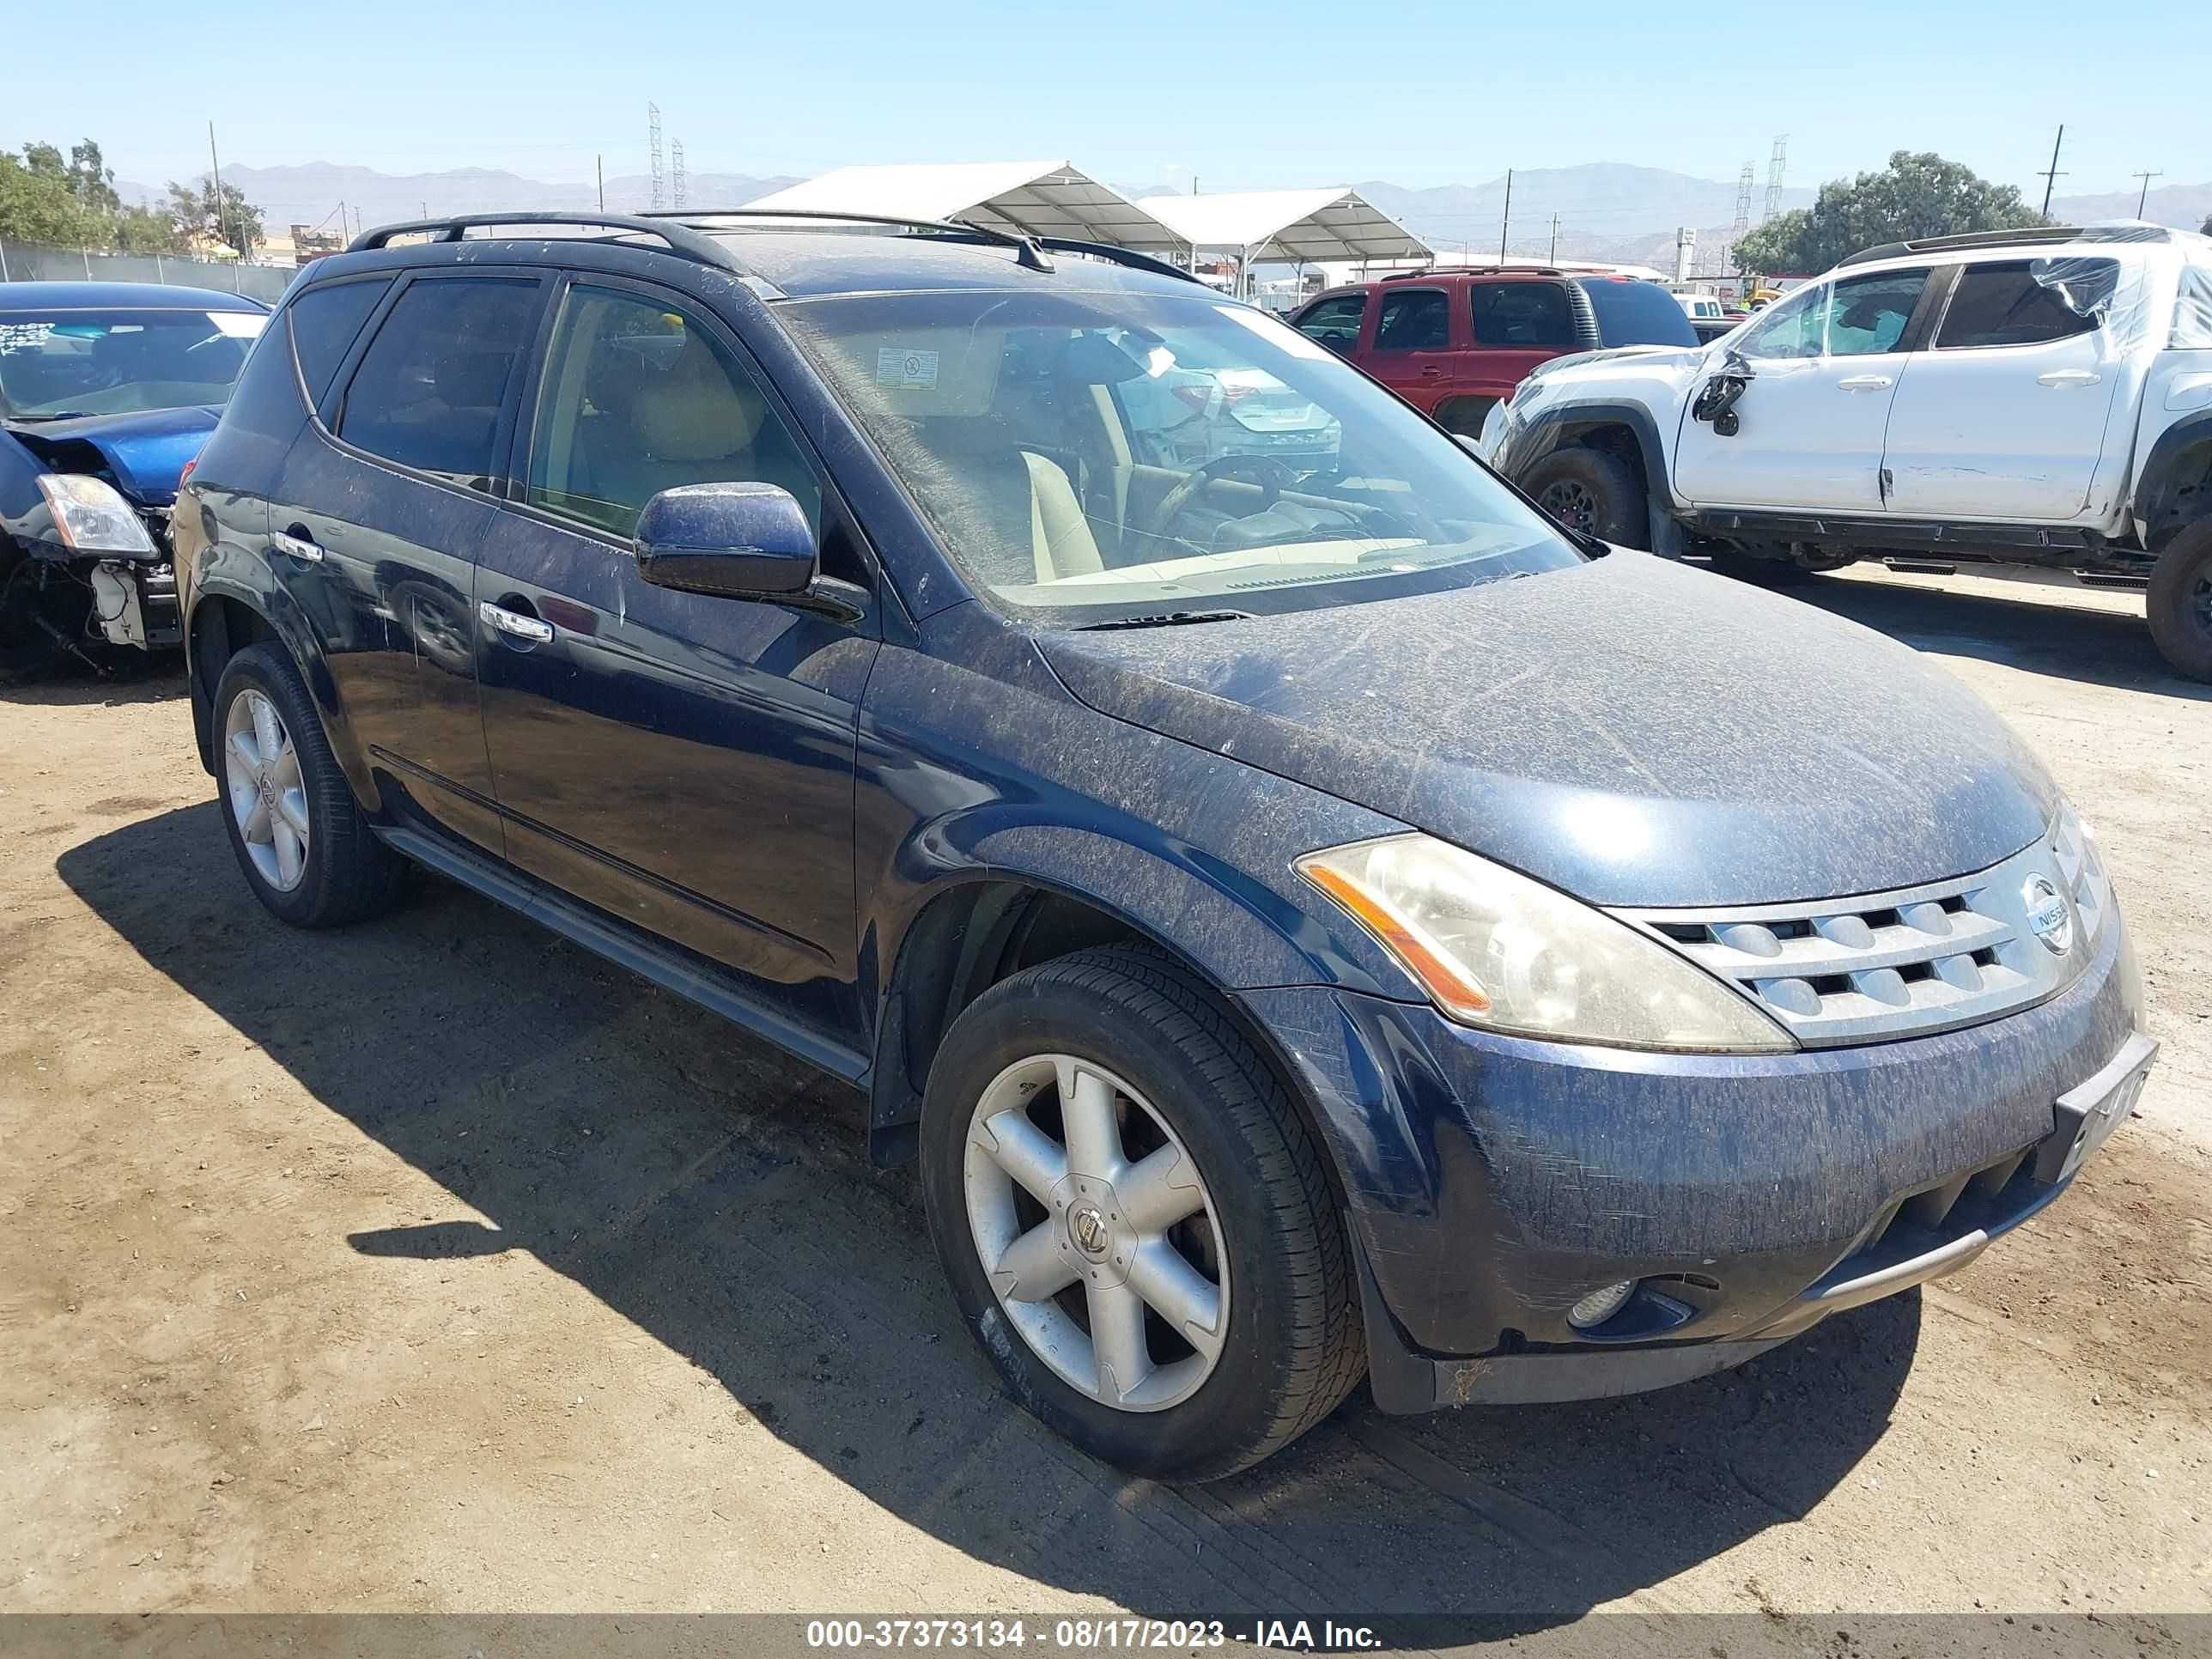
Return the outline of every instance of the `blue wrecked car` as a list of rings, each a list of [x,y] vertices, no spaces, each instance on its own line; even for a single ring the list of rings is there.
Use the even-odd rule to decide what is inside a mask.
[[[167,521],[181,475],[212,431],[268,309],[251,298],[195,289],[140,283],[0,283],[0,677],[73,661],[96,667],[113,648],[160,649],[180,643]]]
[[[2093,838],[2045,769],[1990,710],[1927,658],[1806,605],[1560,528],[1407,404],[1295,330],[1128,252],[962,227],[736,214],[446,221],[371,234],[295,284],[184,489],[174,518],[196,736],[246,887],[295,927],[365,922],[425,866],[711,1009],[853,1085],[852,1121],[881,1162],[914,1161],[956,1315],[1022,1406],[1103,1461],[1161,1479],[1218,1477],[1284,1446],[1366,1379],[1385,1411],[1616,1395],[1736,1366],[1834,1314],[1950,1273],[2055,1200],[2134,1103],[2154,1054],[2125,927]],[[1200,383],[1318,414],[1244,430],[1267,449],[1148,452],[1132,410]]]

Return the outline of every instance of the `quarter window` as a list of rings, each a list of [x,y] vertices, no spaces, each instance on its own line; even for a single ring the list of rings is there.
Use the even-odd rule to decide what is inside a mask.
[[[1441,350],[1448,348],[1449,337],[1447,295],[1440,289],[1421,289],[1389,293],[1384,298],[1378,316],[1374,349],[1380,350]]]
[[[550,350],[538,405],[526,488],[528,502],[627,538],[646,504],[663,489],[701,483],[763,482],[789,490],[818,530],[821,505],[820,485],[791,434],[749,374],[704,325],[679,308],[627,292],[578,285],[569,289]]]
[[[404,291],[368,348],[347,391],[338,430],[343,440],[374,455],[478,489],[489,489],[497,464],[495,444],[506,392],[517,362],[526,353],[538,295],[537,283],[519,279],[417,278]]]
[[[329,283],[305,289],[293,301],[286,313],[294,349],[310,403],[319,404],[363,325],[391,286],[391,278]]]
[[[1549,282],[1477,283],[1470,289],[1474,338],[1480,346],[1510,349],[1566,349],[1579,344],[1573,313],[1564,285]]]
[[[2005,262],[1967,266],[1961,270],[1936,342],[1938,349],[2045,343],[2093,331],[2100,325],[2100,313],[2094,307],[2112,294],[2118,270],[2115,261],[2066,260],[2066,281],[2038,281],[2031,261]]]
[[[1339,354],[1348,356],[1355,349],[1366,306],[1366,294],[1354,293],[1318,301],[1296,325],[1300,331]]]

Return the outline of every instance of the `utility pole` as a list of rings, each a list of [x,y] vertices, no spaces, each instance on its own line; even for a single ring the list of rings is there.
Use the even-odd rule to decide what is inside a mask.
[[[1501,228],[1498,262],[1503,266],[1506,258],[1513,180],[1513,171],[1510,167],[1506,176],[1504,207],[1501,217]]]
[[[1555,212],[1551,217],[1551,228],[1550,247],[1547,264],[1556,265],[1556,259],[1559,222],[1559,216]]]
[[[605,213],[604,172],[603,155],[595,155],[595,173],[597,180],[598,207],[600,212]]]
[[[211,119],[208,125],[210,147],[212,209],[217,240],[222,240],[223,205],[220,171],[216,151],[215,125]],[[239,252],[242,261],[244,250],[240,248]]]
[[[2051,166],[2043,174],[2046,179],[2046,186],[2041,210],[2043,216],[2048,217],[2053,186],[2057,176],[2066,176],[2057,166],[2063,143],[2064,127],[2063,124],[2058,128],[2054,144]]]
[[[664,155],[660,112],[657,104],[648,103],[648,112],[650,178],[650,208],[657,212],[665,208]]]
[[[2163,176],[2162,170],[2146,170],[2137,172],[2131,175],[2138,178],[2142,182],[2142,188],[2139,191],[2137,218],[2142,217],[2145,208],[2148,182],[2154,178]]]

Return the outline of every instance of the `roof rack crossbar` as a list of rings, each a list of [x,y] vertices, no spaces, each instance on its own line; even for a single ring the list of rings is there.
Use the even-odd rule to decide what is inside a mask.
[[[1859,250],[1838,262],[1840,267],[1922,253],[2046,242],[2065,242],[2078,239],[2082,234],[2078,228],[2046,226],[1965,233],[1889,242]]]
[[[396,236],[427,234],[441,241],[461,242],[470,228],[533,225],[583,227],[649,235],[662,240],[672,252],[741,276],[753,274],[725,246],[687,226],[659,223],[650,218],[631,215],[553,210],[546,211],[510,211],[437,217],[380,226],[357,235],[347,246],[349,252],[386,248]]]
[[[711,210],[652,210],[644,216],[652,221],[670,219],[687,221],[742,218],[818,221],[892,228],[963,236],[1015,250],[1018,263],[1030,269],[1048,272],[1054,268],[1043,254],[1042,239],[964,220],[947,220],[823,209],[743,207]]]

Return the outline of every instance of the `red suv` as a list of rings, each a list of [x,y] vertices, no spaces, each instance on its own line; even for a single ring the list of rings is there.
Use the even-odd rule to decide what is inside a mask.
[[[1292,325],[1362,368],[1455,433],[1476,436],[1488,411],[1540,363],[1565,354],[1633,343],[1697,347],[1698,339],[1678,300],[1655,282],[1608,273],[1582,273],[1547,267],[1457,267],[1407,271],[1322,293],[1291,317]]]

